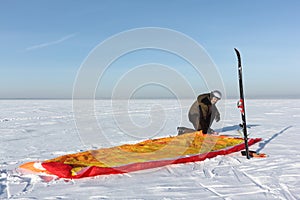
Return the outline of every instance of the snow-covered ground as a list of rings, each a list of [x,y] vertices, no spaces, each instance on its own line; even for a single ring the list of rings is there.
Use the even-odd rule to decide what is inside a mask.
[[[237,199],[300,199],[300,135],[300,100],[283,99],[285,100],[246,100],[250,137],[263,137],[263,141],[250,148],[268,154],[267,158],[249,160],[237,153],[224,156],[220,156],[200,162],[174,165],[131,173],[119,175],[108,175],[76,180],[65,180],[61,179],[45,182],[36,176],[19,174],[15,169],[24,162],[49,159],[61,155],[86,150],[89,145],[85,140],[85,136],[77,130],[71,100],[0,100],[0,199]],[[184,100],[179,103],[175,100],[146,100],[126,101],[116,101],[111,107],[111,102],[107,100],[103,101],[98,100],[95,105],[95,115],[101,128],[101,134],[106,139],[96,147],[104,147],[137,142],[149,138],[163,137],[176,134],[176,127],[180,125],[190,127],[186,114],[192,100]],[[236,106],[236,100],[225,100],[226,115],[222,112],[223,119],[221,123],[215,124],[223,127],[221,134],[232,135],[237,135],[237,126],[240,122],[240,114]],[[159,126],[151,125],[153,121],[163,121]],[[133,131],[137,129],[142,132]]]

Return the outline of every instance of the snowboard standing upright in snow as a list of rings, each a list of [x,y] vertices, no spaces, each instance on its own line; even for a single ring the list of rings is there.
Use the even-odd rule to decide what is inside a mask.
[[[238,102],[238,107],[240,110],[241,111],[242,123],[244,137],[245,147],[245,155],[249,160],[250,158],[250,157],[248,145],[248,138],[246,120],[245,104],[244,95],[243,85],[242,72],[241,57],[239,52],[235,47],[234,51],[235,50],[238,60],[238,71],[239,85],[240,99]]]

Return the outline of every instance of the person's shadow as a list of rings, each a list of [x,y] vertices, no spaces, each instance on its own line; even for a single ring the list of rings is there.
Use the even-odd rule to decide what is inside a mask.
[[[215,130],[215,131],[220,132],[227,132],[237,130],[242,129],[242,126],[240,125],[233,125],[231,126],[223,127],[223,128]],[[247,125],[247,128],[251,128],[254,127],[259,126],[261,125],[255,124],[254,124]]]

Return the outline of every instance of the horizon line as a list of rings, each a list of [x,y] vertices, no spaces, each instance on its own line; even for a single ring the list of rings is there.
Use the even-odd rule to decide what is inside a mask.
[[[50,97],[45,98],[29,97],[18,97],[16,98],[0,98],[0,100],[161,100],[159,99],[166,100],[174,100],[178,99],[178,98],[168,97],[147,97],[129,98],[131,99],[125,98],[107,98],[109,97],[101,98],[70,98]],[[259,97],[255,96],[256,97],[248,97],[244,99],[259,99],[257,100],[264,99],[300,99],[300,96],[263,96]],[[239,97],[231,96],[222,99],[239,99]],[[184,98],[180,98],[181,99],[185,99],[189,100],[191,99],[195,99],[195,97],[186,97]]]

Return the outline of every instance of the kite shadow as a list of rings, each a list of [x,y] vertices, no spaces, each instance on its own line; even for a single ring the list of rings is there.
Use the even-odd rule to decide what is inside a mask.
[[[265,148],[265,146],[277,137],[282,134],[287,130],[292,127],[294,126],[289,126],[283,129],[279,132],[274,134],[272,137],[267,140],[263,141],[265,142],[259,143],[259,148],[255,151],[258,153]]]

